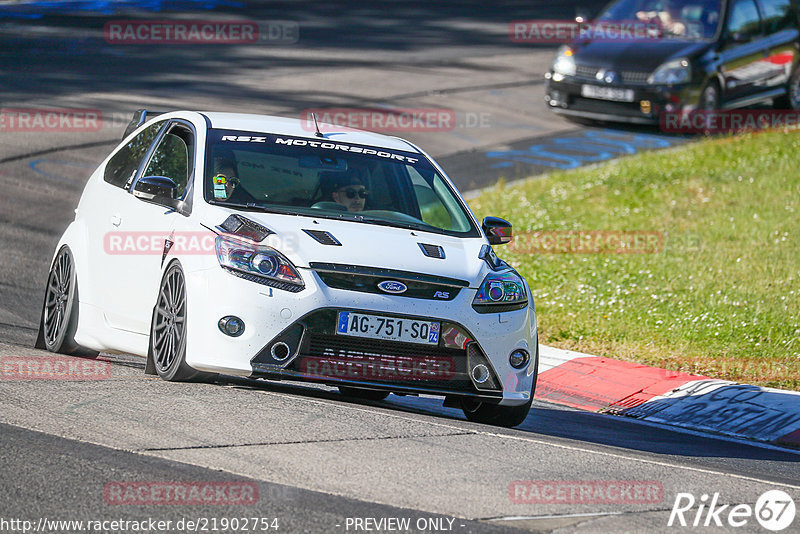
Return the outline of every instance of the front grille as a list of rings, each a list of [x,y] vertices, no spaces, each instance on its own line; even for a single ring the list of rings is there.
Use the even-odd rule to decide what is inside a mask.
[[[468,374],[466,351],[406,343],[401,343],[338,335],[310,334],[308,338],[308,344],[289,368],[300,373],[333,380],[374,382],[381,384],[454,391],[475,391]]]
[[[633,84],[646,84],[650,74],[649,72],[633,71],[621,71],[623,82]]]
[[[649,76],[651,72],[635,71],[623,70],[618,72],[620,73],[622,83],[627,84],[646,84]],[[576,69],[575,77],[590,80],[596,82],[598,81],[596,76],[600,69],[592,66],[578,65]]]
[[[340,308],[327,308],[312,312],[301,318],[271,341],[251,361],[255,376],[270,378],[300,379],[332,384],[347,383],[356,385],[360,383],[397,391],[489,397],[495,398],[502,395],[496,373],[485,354],[465,327],[441,320],[441,336],[437,345],[431,345],[366,338],[336,333],[337,320]],[[482,363],[489,368],[492,379],[476,387],[469,375],[470,359],[473,366]],[[293,357],[277,363],[269,354],[270,348],[279,341],[289,345]],[[420,319],[437,321],[439,319],[416,317]],[[295,356],[294,349],[300,343]]]
[[[595,79],[598,69],[597,67],[578,65],[576,68],[576,77]]]
[[[378,284],[385,281],[401,281],[408,289],[402,293],[392,293],[391,296],[447,301],[453,300],[459,293],[462,288],[468,286],[467,281],[416,273],[386,269],[333,264],[312,263],[310,264],[325,285],[332,288],[368,293],[388,295],[379,289]]]
[[[582,111],[608,114],[629,117],[648,118],[649,116],[641,112],[639,102],[626,103],[584,98],[576,96],[571,99],[569,109],[577,111]]]

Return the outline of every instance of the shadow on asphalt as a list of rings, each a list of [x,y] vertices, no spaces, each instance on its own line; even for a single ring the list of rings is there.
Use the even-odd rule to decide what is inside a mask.
[[[173,91],[190,87],[207,95],[253,99],[268,98],[270,102],[299,110],[320,102],[320,95],[332,96],[325,88],[279,93],[265,88],[236,88],[235,96],[224,80],[232,71],[268,71],[275,68],[314,67],[336,68],[341,66],[386,67],[389,62],[381,52],[425,53],[444,47],[498,48],[509,46],[508,24],[516,19],[573,19],[577,5],[604,5],[604,0],[568,0],[555,4],[548,1],[504,1],[501,6],[481,1],[443,2],[377,0],[370,3],[293,1],[273,2],[194,2],[198,9],[168,10],[169,3],[132,0],[120,3],[116,11],[108,1],[100,11],[93,2],[69,2],[67,9],[53,7],[54,3],[3,6],[0,10],[0,69],[3,73],[3,98],[10,100],[26,97],[33,86],[40,95],[54,97],[87,91]],[[298,23],[299,39],[295,44],[215,45],[118,45],[105,42],[104,27],[108,21],[159,19],[195,20],[268,22],[289,21]],[[273,54],[269,51],[311,50],[323,47],[329,52],[363,50],[362,58],[337,60],[300,54]],[[520,49],[555,48],[554,44],[525,44],[520,44]],[[196,75],[208,72],[207,83],[197,84]],[[343,106],[354,100],[347,95],[336,95]],[[415,65],[437,64],[441,59],[419,60]],[[407,69],[409,61],[405,56],[397,69]],[[186,8],[194,3],[185,1],[171,3]],[[491,83],[492,67],[486,67],[487,83]],[[458,67],[458,61],[448,61],[449,66]],[[496,24],[490,31],[486,25]]]

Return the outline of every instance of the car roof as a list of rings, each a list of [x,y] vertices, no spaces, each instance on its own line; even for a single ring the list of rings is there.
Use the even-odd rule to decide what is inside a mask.
[[[266,133],[316,139],[313,127],[309,125],[310,120],[305,120],[265,115],[219,112],[200,112],[209,120],[211,127],[217,129],[240,130],[249,132]],[[385,135],[328,124],[320,123],[320,128],[324,135],[324,140],[346,143],[372,146],[376,147],[420,153],[418,149],[408,142],[399,138]]]

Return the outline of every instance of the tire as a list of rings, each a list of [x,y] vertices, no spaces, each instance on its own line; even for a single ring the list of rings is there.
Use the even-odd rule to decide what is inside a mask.
[[[711,80],[702,91],[698,107],[700,110],[708,112],[711,111],[718,111],[720,106],[720,92],[719,87],[716,81]]]
[[[462,409],[467,419],[472,422],[510,428],[520,425],[526,419],[532,404],[532,397],[528,402],[520,406],[503,406],[475,401],[465,401],[462,405]]]
[[[46,349],[51,352],[90,358],[98,357],[98,352],[89,350],[79,346],[74,339],[78,324],[79,300],[74,258],[68,246],[63,246],[56,255],[49,272],[36,348]]]
[[[534,364],[536,368],[532,383],[530,397],[529,401],[522,405],[518,406],[502,406],[495,404],[484,403],[468,399],[462,402],[462,409],[467,419],[472,422],[510,428],[515,427],[523,423],[527,417],[531,408],[538,378],[538,365],[539,361],[538,346],[538,334],[536,340],[536,352]]]
[[[787,110],[791,110],[795,111],[800,110],[800,65],[795,70],[786,86],[786,94],[774,100],[774,106],[776,109]]]
[[[366,389],[343,386],[338,386],[340,393],[344,396],[358,399],[376,401],[384,400],[391,392],[386,391]]]
[[[188,365],[185,360],[186,352],[186,326],[187,304],[185,278],[180,265],[176,262],[169,267],[163,277],[160,287],[159,294],[151,323],[150,340],[150,352],[156,372],[160,378],[166,381],[187,381],[200,378],[206,374],[195,370]]]

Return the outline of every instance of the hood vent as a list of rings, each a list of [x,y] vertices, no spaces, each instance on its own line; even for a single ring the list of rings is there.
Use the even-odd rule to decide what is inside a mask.
[[[326,231],[316,230],[312,230],[304,229],[303,231],[314,239],[318,242],[324,245],[337,246],[341,246],[341,244],[333,235]]]
[[[418,243],[424,255],[430,257],[440,259],[445,259],[445,254],[444,250],[441,246],[437,245]]]

